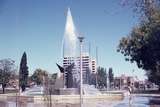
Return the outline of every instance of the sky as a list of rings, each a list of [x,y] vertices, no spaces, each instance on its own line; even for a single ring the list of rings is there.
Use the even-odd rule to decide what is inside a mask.
[[[89,42],[91,45],[91,53],[92,57],[96,57],[96,47],[98,47],[98,65],[106,68],[108,70],[111,66],[116,77],[122,74],[137,76],[141,79],[145,79],[144,74],[145,74],[142,70],[137,68],[136,64],[129,64],[131,63],[124,60],[124,56],[116,51],[119,41],[121,38],[128,35],[134,26],[136,26],[138,22],[138,18],[134,17],[134,13],[132,11],[129,7],[123,7],[120,4],[120,0],[0,0],[0,59],[9,58],[15,60],[17,68],[19,66],[20,60],[24,51],[27,53],[27,56],[29,71],[31,75],[37,67],[46,70],[51,73],[59,72],[56,66],[56,62],[62,64],[62,57],[61,53],[62,41],[64,34],[65,25],[66,21],[66,12],[68,7],[70,7],[73,18],[76,28],[85,38],[85,48],[87,49]],[[134,70],[136,72],[131,72]]]

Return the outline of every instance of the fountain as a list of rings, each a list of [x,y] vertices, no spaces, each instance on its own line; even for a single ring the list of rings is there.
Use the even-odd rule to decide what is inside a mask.
[[[76,29],[73,21],[71,13],[70,8],[68,8],[67,15],[66,23],[65,28],[64,37],[62,43],[62,47],[63,59],[66,58],[69,60],[67,61],[68,63],[67,65],[63,65],[64,69],[68,67],[73,63],[74,63],[74,68],[73,66],[72,71],[70,68],[73,77],[72,77],[74,85],[74,86],[71,87],[75,87],[75,84],[78,84],[80,80],[79,71],[78,63],[77,61],[78,53],[78,49],[77,42],[78,42]],[[66,72],[65,69],[64,72]],[[77,85],[76,88],[78,87]]]
[[[63,50],[62,54],[63,52],[63,57],[67,56],[70,57],[76,57],[77,45],[77,38],[75,25],[74,25],[71,13],[70,8],[68,8],[66,23],[64,37],[62,43],[63,48],[62,52]]]
[[[20,94],[23,96],[30,96],[39,95],[43,95],[44,93],[44,87],[42,86],[33,86],[32,88],[28,89]]]
[[[83,93],[86,95],[102,95],[100,91],[96,88],[95,87],[94,85],[83,84]]]
[[[64,74],[65,84],[66,86],[60,89],[60,94],[59,96],[61,100],[58,100],[58,96],[55,98],[52,99],[57,99],[60,103],[73,103],[75,104],[80,103],[81,107],[82,107],[82,105],[83,101],[87,103],[90,102],[94,102],[108,100],[106,101],[113,100],[121,100],[123,96],[121,95],[123,94],[113,94],[115,95],[109,94],[101,94],[101,92],[92,85],[87,84],[83,84],[81,80],[83,79],[81,75],[80,77],[80,70],[82,74],[82,64],[81,60],[82,50],[82,37],[80,37],[77,34],[76,29],[74,25],[70,9],[68,9],[67,15],[67,19],[64,36],[63,43],[62,42],[63,50],[63,60],[64,60],[63,64],[64,64],[62,68],[59,64],[58,67],[60,70],[60,72]],[[79,55],[77,55],[79,47],[78,49],[77,46],[77,38],[79,37],[80,43],[81,54]],[[76,83],[78,87],[75,87],[67,83]],[[71,67],[73,63],[74,66],[71,68],[70,69],[70,65]],[[79,58],[78,60],[77,62],[77,58]],[[70,75],[72,76],[69,76]]]

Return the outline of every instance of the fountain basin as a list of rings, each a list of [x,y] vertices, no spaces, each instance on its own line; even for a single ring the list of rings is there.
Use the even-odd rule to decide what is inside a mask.
[[[51,103],[66,103],[75,104],[80,102],[80,96],[78,95],[54,95],[48,96],[50,95],[46,96],[47,95],[43,96],[23,96],[7,95],[2,95],[1,97],[0,95],[0,100],[4,101],[8,101],[17,102],[15,101],[22,102],[32,102],[37,104],[41,104],[47,102],[45,101],[49,101],[49,100],[53,102]],[[123,94],[102,94],[100,95],[83,95],[83,100],[84,102],[88,102],[88,101],[90,102],[103,101],[101,102],[106,101],[114,101],[112,100],[116,101],[123,100],[124,96],[123,98]]]

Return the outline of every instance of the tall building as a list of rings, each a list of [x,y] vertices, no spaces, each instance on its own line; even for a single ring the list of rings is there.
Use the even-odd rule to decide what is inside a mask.
[[[91,59],[88,53],[82,53],[82,71],[85,72],[88,70],[92,72],[90,73],[96,73],[96,60],[95,59]],[[63,66],[64,68],[70,65],[71,65],[71,64],[76,62],[77,63],[77,67],[79,70],[80,66],[80,57],[76,57],[76,59],[73,57],[71,57],[67,56],[69,57],[64,57],[63,60]],[[74,68],[73,71],[73,72],[78,69]]]
[[[97,68],[96,61],[94,58],[93,60],[90,61],[92,61],[91,64],[92,73],[96,73],[97,72]]]

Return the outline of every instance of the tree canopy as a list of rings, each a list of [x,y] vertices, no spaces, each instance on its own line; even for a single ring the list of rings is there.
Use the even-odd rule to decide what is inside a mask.
[[[31,77],[31,80],[37,84],[38,85],[43,85],[43,83],[44,77],[48,77],[48,75],[47,71],[43,70],[39,68],[37,69],[36,69]]]
[[[144,20],[145,19],[150,20],[150,16],[151,18],[152,16],[155,12],[155,9],[158,8],[159,8],[160,4],[160,0],[121,0],[122,7],[123,6],[127,7],[127,6],[132,8],[133,12],[137,14],[140,18],[140,19]]]
[[[118,52],[121,52],[125,57],[126,61],[135,62],[139,68],[141,68],[145,70],[149,80],[152,82],[157,83],[155,84],[160,85],[160,38],[160,8],[155,5],[152,3],[153,8],[147,7],[144,8],[143,12],[146,13],[145,16],[147,18],[142,19],[139,25],[132,29],[131,33],[126,37],[123,37],[120,41],[118,48]],[[146,5],[145,3],[144,5]],[[150,0],[151,1],[153,0]]]
[[[51,84],[55,84],[56,80],[58,76],[58,73],[54,73],[51,75],[51,79],[49,80],[51,80]]]
[[[15,63],[12,59],[3,59],[1,60],[0,61],[0,84],[2,84],[3,92],[4,94],[5,92],[5,88],[6,86],[9,82],[10,78],[12,78],[15,74],[16,69],[15,66],[14,62]]]
[[[99,88],[103,88],[106,87],[107,83],[106,85],[107,78],[106,69],[102,67],[98,67],[97,72],[97,80]]]
[[[108,74],[109,82],[109,86],[111,89],[112,86],[113,81],[114,83],[114,76],[112,68],[109,68]]]
[[[21,60],[20,64],[19,77],[19,86],[21,87],[22,91],[25,91],[25,89],[28,84],[28,75],[29,73],[27,63],[27,56],[25,52],[24,52],[22,57]]]

